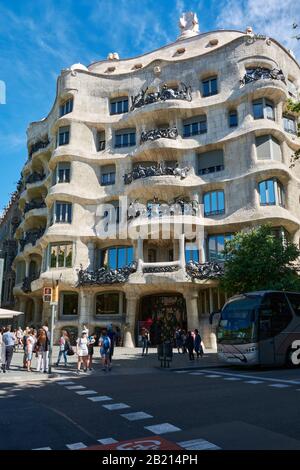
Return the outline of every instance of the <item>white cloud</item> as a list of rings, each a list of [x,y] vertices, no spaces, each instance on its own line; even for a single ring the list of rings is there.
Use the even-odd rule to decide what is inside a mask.
[[[217,26],[224,29],[229,28],[245,30],[247,26],[252,26],[255,32],[261,34],[265,34],[279,41],[286,47],[293,50],[296,56],[300,57],[300,41],[292,37],[300,33],[300,24],[298,29],[294,30],[292,28],[293,21],[300,21],[300,16],[295,9],[296,2],[292,0],[223,0],[220,5],[218,1],[220,12],[217,18]]]

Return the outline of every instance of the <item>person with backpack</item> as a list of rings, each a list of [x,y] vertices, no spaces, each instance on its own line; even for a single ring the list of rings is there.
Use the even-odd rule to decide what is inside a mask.
[[[63,329],[62,334],[59,340],[59,353],[58,358],[56,363],[56,367],[58,367],[61,359],[63,355],[65,367],[67,366],[67,353],[70,347],[70,340],[69,340],[67,332],[64,330]]]
[[[97,338],[96,334],[94,334],[88,337],[88,367],[90,371],[94,369],[92,369],[92,365],[94,350],[95,345],[96,347],[96,342]]]
[[[114,352],[114,348],[116,340],[116,334],[111,323],[107,327],[107,336],[109,337],[110,341],[110,353],[109,358],[111,364],[112,361],[112,357]]]
[[[103,371],[108,372],[106,371],[111,371],[110,354],[111,343],[110,339],[107,334],[107,330],[103,330],[102,335],[100,338],[99,343],[100,349],[100,353],[102,360]]]
[[[83,364],[83,371],[85,372],[87,371],[88,363],[88,339],[86,331],[82,331],[81,337],[77,339],[76,346],[77,344],[77,352],[78,358],[77,367],[77,371],[78,375],[80,372],[82,362]]]
[[[202,340],[200,335],[198,329],[195,329],[194,332],[194,348],[197,356],[197,360],[198,359],[200,355],[202,357],[203,355]]]

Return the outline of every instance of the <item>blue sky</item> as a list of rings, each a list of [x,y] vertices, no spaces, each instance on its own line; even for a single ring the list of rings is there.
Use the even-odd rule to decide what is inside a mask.
[[[300,35],[300,13],[297,13],[297,1],[291,0],[140,0],[0,0],[0,80],[4,81],[6,86],[6,104],[0,104],[0,212],[8,201],[18,179],[23,165],[27,158],[26,139],[26,129],[29,122],[43,118],[47,115],[55,98],[56,80],[61,70],[76,62],[80,62],[86,65],[96,60],[104,59],[109,52],[118,52],[121,58],[134,56],[159,47],[176,39],[178,35],[178,19],[182,11],[196,11],[199,21],[200,31],[204,32],[212,29],[229,28],[245,30],[246,26],[251,25],[256,32],[269,35],[279,40],[293,51],[300,59],[300,42],[292,38],[295,33],[291,26],[294,21],[299,21],[299,27],[296,32]]]

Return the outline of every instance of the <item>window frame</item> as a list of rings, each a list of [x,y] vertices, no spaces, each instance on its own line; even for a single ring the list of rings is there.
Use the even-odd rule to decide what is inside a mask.
[[[71,179],[71,162],[58,162],[55,169],[55,184],[68,183],[70,183]],[[62,170],[63,174],[63,178],[61,182],[60,180],[60,175],[59,175]],[[66,177],[65,172],[69,173],[68,174],[68,177]],[[64,166],[67,168],[59,168],[62,167]]]
[[[292,116],[285,114],[282,117],[284,131],[290,134],[296,135],[297,137],[297,125],[296,118],[295,118]],[[294,124],[293,125],[293,129],[291,128],[290,123]],[[288,123],[287,127],[286,124],[286,123]]]
[[[217,262],[224,261],[224,256],[221,255],[221,250],[220,252],[218,248],[220,244],[218,239],[222,237],[223,239],[223,251],[225,247],[225,243],[230,240],[234,237],[234,233],[223,233],[219,234],[214,234],[208,235],[207,240],[207,259],[210,261],[215,261]],[[213,252],[215,253],[215,256],[211,257],[210,241],[214,241],[215,248]]]
[[[230,110],[228,113],[228,123],[230,128],[238,127],[238,114],[237,110]],[[232,116],[235,116],[236,118],[236,124],[232,124],[231,119]]]
[[[54,224],[59,223],[66,223],[70,224],[72,223],[73,209],[73,204],[68,202],[62,201],[55,201],[54,205],[53,206],[53,222]],[[57,217],[58,205],[62,206],[59,211],[60,215],[57,219]],[[65,213],[65,219],[63,219],[63,213]],[[66,206],[65,210],[64,208],[63,210],[63,206]]]
[[[72,318],[70,317],[78,318],[79,316],[79,296],[78,292],[68,291],[61,291],[59,297],[59,307],[60,317],[63,318]],[[77,298],[77,312],[75,313],[68,314],[64,313],[64,300],[67,295],[74,296],[74,298],[76,294]]]
[[[195,116],[195,118],[188,119],[183,121],[182,126],[183,124],[183,138],[189,138],[194,136],[203,134],[207,133],[207,117],[204,113],[203,115]],[[193,130],[193,126],[197,125],[197,130]],[[189,129],[189,132],[186,132],[187,129]]]
[[[71,98],[69,98],[62,103],[60,104],[59,111],[59,116],[61,117],[72,112],[73,111],[74,99],[72,96]]]
[[[101,249],[100,250],[100,258],[99,263],[100,267],[105,267],[108,269],[120,269],[129,265],[134,259],[134,250],[133,246],[129,245],[114,245]],[[119,265],[119,251],[124,249],[126,250],[125,259],[125,263],[120,266]],[[115,266],[110,264],[111,258],[115,258]],[[115,257],[114,254],[109,252],[113,250],[115,250]],[[128,256],[128,251],[131,250],[131,256]],[[107,261],[106,265],[105,263],[105,257]]]
[[[209,191],[203,194],[204,213],[204,217],[211,216],[219,215],[225,213],[225,194],[223,189],[219,189],[215,190]],[[209,202],[210,210],[206,212],[205,205],[206,204],[205,200],[208,196],[209,198]],[[222,193],[223,203],[223,208],[221,209],[218,208],[220,202],[219,199],[219,195],[221,195]],[[215,210],[211,210],[211,208],[214,203],[213,198],[215,194],[216,196],[216,203],[217,209]]]
[[[116,317],[118,315],[123,315],[125,312],[125,296],[123,292],[117,291],[112,291],[110,292],[101,292],[95,293],[94,308],[94,316],[98,318],[100,318],[112,316]],[[97,313],[97,302],[98,304],[97,298],[101,296],[109,296],[111,295],[118,296],[117,301],[117,312],[111,313],[107,313],[107,310],[103,313]],[[120,307],[122,304],[122,310],[124,310],[120,312]]]
[[[110,115],[114,115],[123,114],[129,112],[129,97],[127,96],[122,96],[124,97],[119,97],[110,99]],[[113,110],[114,106],[116,108],[114,112]],[[119,105],[120,103],[120,107]]]
[[[260,206],[275,206],[277,205],[281,207],[285,207],[285,191],[283,186],[280,181],[276,178],[268,178],[270,179],[259,181],[258,186],[259,202]],[[270,189],[268,185],[272,181],[273,186],[271,195],[274,195],[274,199],[270,201]],[[266,202],[262,202],[262,195],[265,195]],[[264,192],[261,192],[262,185],[265,185]]]
[[[276,121],[276,106],[273,101],[270,100],[264,97],[254,100],[252,100],[252,112],[253,118],[254,120],[265,119]],[[255,117],[254,106],[261,103],[262,109],[262,113],[257,117]],[[268,117],[267,109],[272,109],[272,117]]]
[[[216,95],[219,93],[218,84],[218,77],[216,74],[205,79],[202,79],[201,84],[202,82],[202,97],[208,97]],[[206,94],[205,89],[205,85],[208,84],[208,91]],[[213,90],[213,88],[212,83],[214,82],[216,83],[215,90]]]
[[[136,146],[136,129],[125,129],[123,130],[119,130],[115,131],[114,140],[114,148],[116,149],[120,148],[124,148]],[[120,139],[120,143],[116,143],[119,141]]]
[[[74,246],[73,242],[55,242],[49,244],[47,250],[47,260],[46,267],[47,265],[47,270],[58,269],[68,269],[73,267],[74,255]],[[59,256],[58,252],[60,247],[64,247],[64,261],[63,266],[59,266]],[[58,248],[57,251],[56,257],[55,266],[52,266],[52,248],[55,248],[54,247]],[[67,251],[68,247],[71,247],[71,265],[67,265],[67,256],[68,258]]]
[[[57,143],[56,141],[57,147],[67,145],[70,143],[70,126],[60,126],[57,132]]]

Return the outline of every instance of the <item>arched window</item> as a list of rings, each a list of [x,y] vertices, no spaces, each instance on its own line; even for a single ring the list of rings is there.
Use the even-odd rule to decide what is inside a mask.
[[[277,205],[284,206],[284,190],[281,184],[276,178],[271,179],[260,182],[258,186],[259,190],[260,201],[260,205]]]

